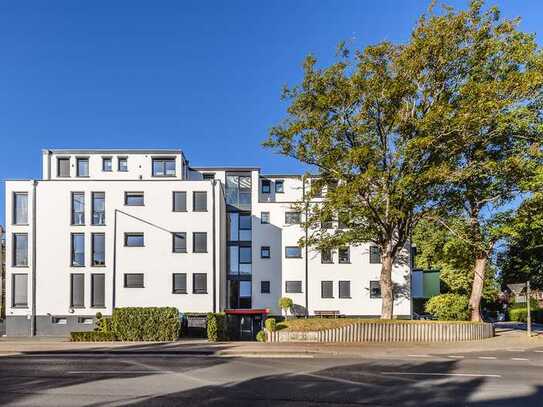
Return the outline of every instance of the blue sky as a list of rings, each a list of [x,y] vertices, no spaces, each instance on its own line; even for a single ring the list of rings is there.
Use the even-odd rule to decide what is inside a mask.
[[[332,63],[338,41],[348,40],[358,48],[384,40],[405,42],[418,17],[428,7],[429,1],[414,0],[256,1],[67,1],[50,1],[3,2],[0,7],[0,179],[41,178],[41,148],[182,148],[193,165],[259,165],[266,172],[300,172],[299,163],[275,155],[260,146],[270,128],[284,117],[285,105],[279,100],[283,84],[296,84],[301,78],[301,63],[305,55],[312,52],[322,64]],[[507,17],[522,16],[522,30],[536,33],[543,19],[543,1],[495,1]],[[4,189],[2,184],[0,195],[0,223],[4,222]],[[468,1],[448,1],[455,6],[465,6]]]

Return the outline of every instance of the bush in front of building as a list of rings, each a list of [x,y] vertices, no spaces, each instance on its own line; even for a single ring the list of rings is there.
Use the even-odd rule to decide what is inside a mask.
[[[288,297],[281,297],[278,301],[278,305],[281,310],[285,312],[285,317],[288,313],[288,311],[292,311],[294,304],[292,299]]]
[[[94,331],[98,332],[107,333],[111,333],[113,332],[112,325],[112,318],[110,317],[105,317],[99,312],[97,313],[96,314],[96,326],[94,330]]]
[[[173,341],[179,338],[181,331],[180,326],[179,311],[174,307],[126,307],[114,309],[111,320],[111,328],[114,335],[121,341]]]
[[[228,340],[226,313],[207,313],[207,336],[209,341],[214,342]]]
[[[72,342],[94,342],[113,341],[117,340],[114,334],[110,332],[109,333],[94,331],[87,331],[83,332],[70,332],[70,338]]]
[[[450,294],[443,294],[430,298],[426,304],[425,309],[427,312],[431,314],[439,320],[446,321],[464,321],[468,320],[470,315],[469,308],[469,302],[467,297],[462,295],[449,293]]]
[[[264,330],[260,330],[257,334],[256,336],[256,340],[260,342],[266,342],[267,338],[266,336],[266,332]]]
[[[265,321],[265,326],[268,331],[272,332],[276,331],[277,327],[275,318],[267,318]]]

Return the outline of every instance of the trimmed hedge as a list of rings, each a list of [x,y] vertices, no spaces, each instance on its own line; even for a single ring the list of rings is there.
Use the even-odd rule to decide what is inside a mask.
[[[92,331],[87,331],[83,332],[71,332],[70,337],[71,341],[76,342],[93,342],[112,341],[116,341],[116,338],[114,334],[110,332],[108,333],[104,332]]]
[[[179,311],[173,307],[127,307],[114,309],[111,321],[111,328],[114,335],[121,341],[174,341],[178,339],[180,335],[180,324]]]
[[[467,321],[470,315],[469,308],[469,301],[467,297],[459,294],[440,294],[429,299],[425,307],[425,310],[441,321]]]
[[[277,330],[276,320],[273,318],[267,318],[265,321],[265,326],[268,331],[273,332]]]
[[[227,328],[226,313],[207,313],[207,334],[208,340],[212,342],[223,341],[228,339]]]
[[[527,317],[528,313],[526,308],[514,307],[516,308],[511,308],[508,312],[510,321],[519,322],[527,322]],[[531,318],[532,322],[543,322],[543,310],[531,310]]]

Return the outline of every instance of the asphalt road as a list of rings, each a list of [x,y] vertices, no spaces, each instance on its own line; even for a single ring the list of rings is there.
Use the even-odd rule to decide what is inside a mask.
[[[494,352],[434,356],[421,353],[384,359],[346,358],[229,358],[184,356],[100,355],[32,355],[0,357],[0,405],[63,406],[115,406],[119,405],[140,406],[267,406],[274,405],[299,406],[314,405],[423,406],[445,405],[496,406],[543,406],[543,349],[513,349]]]

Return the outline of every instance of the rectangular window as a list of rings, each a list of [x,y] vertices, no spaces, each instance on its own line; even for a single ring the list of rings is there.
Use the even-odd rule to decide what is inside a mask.
[[[92,233],[92,240],[91,244],[92,248],[92,266],[105,266],[105,233]]]
[[[177,294],[186,294],[187,292],[187,277],[186,273],[174,273],[173,275],[172,288],[172,293]]]
[[[184,232],[174,232],[173,234],[172,232],[173,240],[173,252],[176,253],[185,253],[187,252],[186,243],[186,233]]]
[[[321,281],[321,298],[333,298],[333,281]]]
[[[348,228],[349,220],[349,215],[344,212],[340,212],[338,216],[338,229],[346,229]]]
[[[193,211],[196,212],[203,212],[207,211],[207,192],[205,191],[194,191],[193,194]]]
[[[127,157],[118,157],[118,171],[121,172],[127,172],[128,170]]]
[[[182,191],[174,191],[173,194],[173,211],[176,212],[185,212],[187,211],[186,200],[186,192]]]
[[[105,192],[92,192],[92,225],[105,225]]]
[[[196,294],[207,294],[207,274],[205,273],[194,273],[193,276],[193,293]]]
[[[71,274],[71,295],[70,306],[76,308],[84,308],[84,274]]]
[[[323,216],[322,220],[321,221],[321,228],[326,230],[328,229],[332,229],[333,227],[333,222],[330,216]]]
[[[215,179],[215,173],[203,173],[202,178],[203,176],[203,180],[211,180]]]
[[[85,248],[84,233],[71,233],[71,267],[83,267],[85,264]]]
[[[232,213],[228,213],[228,240],[231,241],[238,241],[239,239],[239,213],[234,213],[230,212]]]
[[[261,249],[261,258],[270,258],[270,247],[268,246],[262,246]]]
[[[251,241],[252,237],[252,219],[250,214],[240,214],[239,217],[239,240],[242,241]]]
[[[300,224],[301,222],[301,213],[299,212],[286,212],[285,215],[285,224]]]
[[[261,212],[261,224],[269,224],[270,222],[270,213],[268,212]]]
[[[72,208],[72,217],[71,221],[72,225],[85,225],[85,194],[82,192],[73,192],[72,195],[71,210]]]
[[[28,274],[12,274],[12,306],[15,308],[26,308],[28,305]]]
[[[370,246],[369,250],[370,254],[370,264],[380,264],[381,262],[380,250],[378,246]]]
[[[261,183],[261,193],[269,194],[271,191],[271,181],[269,180],[262,180]]]
[[[125,273],[124,276],[124,287],[127,288],[144,288],[144,274],[142,273]]]
[[[276,180],[275,183],[275,193],[283,193],[284,191],[284,181],[282,180]]]
[[[13,209],[14,207],[13,216],[13,223],[16,225],[24,225],[28,224],[28,195],[26,192],[24,193],[17,192],[13,194]]]
[[[60,177],[70,177],[70,158],[58,158],[57,161],[57,176]]]
[[[196,253],[206,253],[207,251],[207,232],[194,232],[193,235],[193,252]]]
[[[250,209],[251,205],[251,190],[252,184],[251,177],[247,176],[227,175],[226,180],[226,201],[227,205],[231,205],[237,207],[241,209]]]
[[[125,205],[128,206],[144,206],[144,192],[125,192]]]
[[[344,248],[339,248],[338,251],[339,263],[342,264],[346,264],[350,263],[350,248],[348,247],[342,247]]]
[[[105,274],[91,274],[91,307],[105,307]]]
[[[28,266],[28,233],[14,233],[13,236],[13,266],[20,267],[24,267]]]
[[[261,293],[264,294],[269,294],[270,292],[270,281],[261,281]]]
[[[331,264],[333,263],[333,259],[332,250],[330,249],[324,249],[322,250],[321,251],[321,263],[324,264]]]
[[[239,263],[242,264],[251,264],[252,262],[252,247],[242,246],[240,247],[239,248]]]
[[[285,284],[285,289],[286,293],[302,293],[302,281],[286,281]]]
[[[128,247],[143,247],[144,245],[144,234],[142,233],[125,233],[125,246]]]
[[[339,281],[339,298],[351,298],[350,287],[350,281]]]
[[[288,246],[286,247],[285,248],[285,257],[288,258],[301,258],[302,256],[302,251],[301,247],[295,246]]]
[[[157,158],[152,160],[152,175],[155,177],[172,177],[176,175],[176,163],[174,158]]]
[[[381,298],[381,289],[380,282],[378,281],[370,281],[370,298]]]
[[[77,167],[77,176],[80,177],[88,177],[89,175],[89,159],[87,158],[78,158],[76,159]]]
[[[102,160],[102,171],[105,172],[111,172],[112,170],[112,158],[110,157],[103,157]]]

